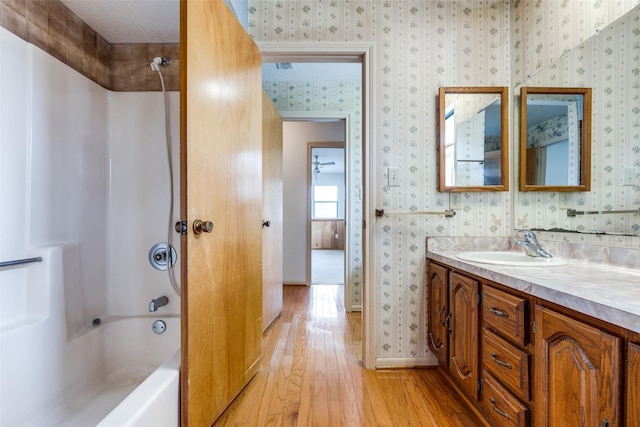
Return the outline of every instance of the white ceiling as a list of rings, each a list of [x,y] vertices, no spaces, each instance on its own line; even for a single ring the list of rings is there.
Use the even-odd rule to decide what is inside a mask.
[[[64,4],[110,43],[179,43],[180,5],[179,0],[61,0]]]
[[[64,4],[110,43],[178,43],[180,36],[180,0],[61,0]],[[263,68],[263,81],[361,81],[361,65],[356,63],[327,64],[323,63],[295,63],[292,70],[277,69],[274,63],[264,63]],[[229,0],[228,4],[241,16],[246,15],[246,1],[238,0]]]

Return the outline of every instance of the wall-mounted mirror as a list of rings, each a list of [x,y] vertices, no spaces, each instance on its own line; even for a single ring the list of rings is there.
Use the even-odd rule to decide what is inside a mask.
[[[440,87],[439,95],[439,192],[509,191],[508,119],[508,87]]]
[[[520,152],[520,191],[590,191],[591,127],[591,88],[565,88],[521,87]]]

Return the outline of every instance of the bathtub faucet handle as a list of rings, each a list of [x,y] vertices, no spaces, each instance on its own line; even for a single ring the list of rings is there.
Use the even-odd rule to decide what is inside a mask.
[[[168,304],[169,300],[166,296],[162,296],[155,299],[152,299],[149,304],[149,312],[153,312],[157,311],[158,308]]]

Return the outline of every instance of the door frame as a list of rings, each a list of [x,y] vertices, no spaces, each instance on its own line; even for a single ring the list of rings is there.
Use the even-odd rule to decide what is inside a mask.
[[[376,270],[374,253],[375,243],[372,227],[374,223],[373,210],[376,205],[376,179],[372,164],[375,165],[375,134],[372,127],[375,122],[375,112],[372,105],[373,91],[376,82],[373,64],[374,45],[370,42],[365,43],[269,42],[256,42],[263,54],[263,62],[353,62],[362,64],[363,122],[363,225],[363,269],[362,286],[363,364],[366,369],[375,369],[376,348],[375,323],[376,292],[374,291]]]
[[[344,218],[345,224],[349,223],[349,213],[350,199],[348,195],[348,189],[350,188],[347,170],[349,163],[349,158],[347,154],[347,141],[346,137],[348,134],[347,120],[345,118],[345,132],[343,142],[307,142],[307,183],[306,188],[307,198],[306,235],[308,240],[306,250],[306,278],[307,286],[311,285],[312,275],[312,213],[311,206],[313,202],[311,189],[312,183],[312,169],[311,165],[312,157],[311,153],[313,148],[342,148],[344,151],[344,184],[345,190],[343,200],[345,213]],[[348,255],[350,246],[350,234],[345,232],[343,281],[344,285],[344,305],[347,312],[354,311],[351,305],[352,297],[352,284],[350,280],[346,280],[346,272],[350,271],[350,258]]]

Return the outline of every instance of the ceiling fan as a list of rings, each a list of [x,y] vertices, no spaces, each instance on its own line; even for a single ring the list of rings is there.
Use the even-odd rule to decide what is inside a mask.
[[[328,162],[320,162],[318,159],[319,155],[314,155],[315,159],[311,164],[314,166],[313,173],[316,177],[317,180],[317,176],[320,172],[320,167],[322,167],[328,165],[335,165],[335,162],[332,161]]]

